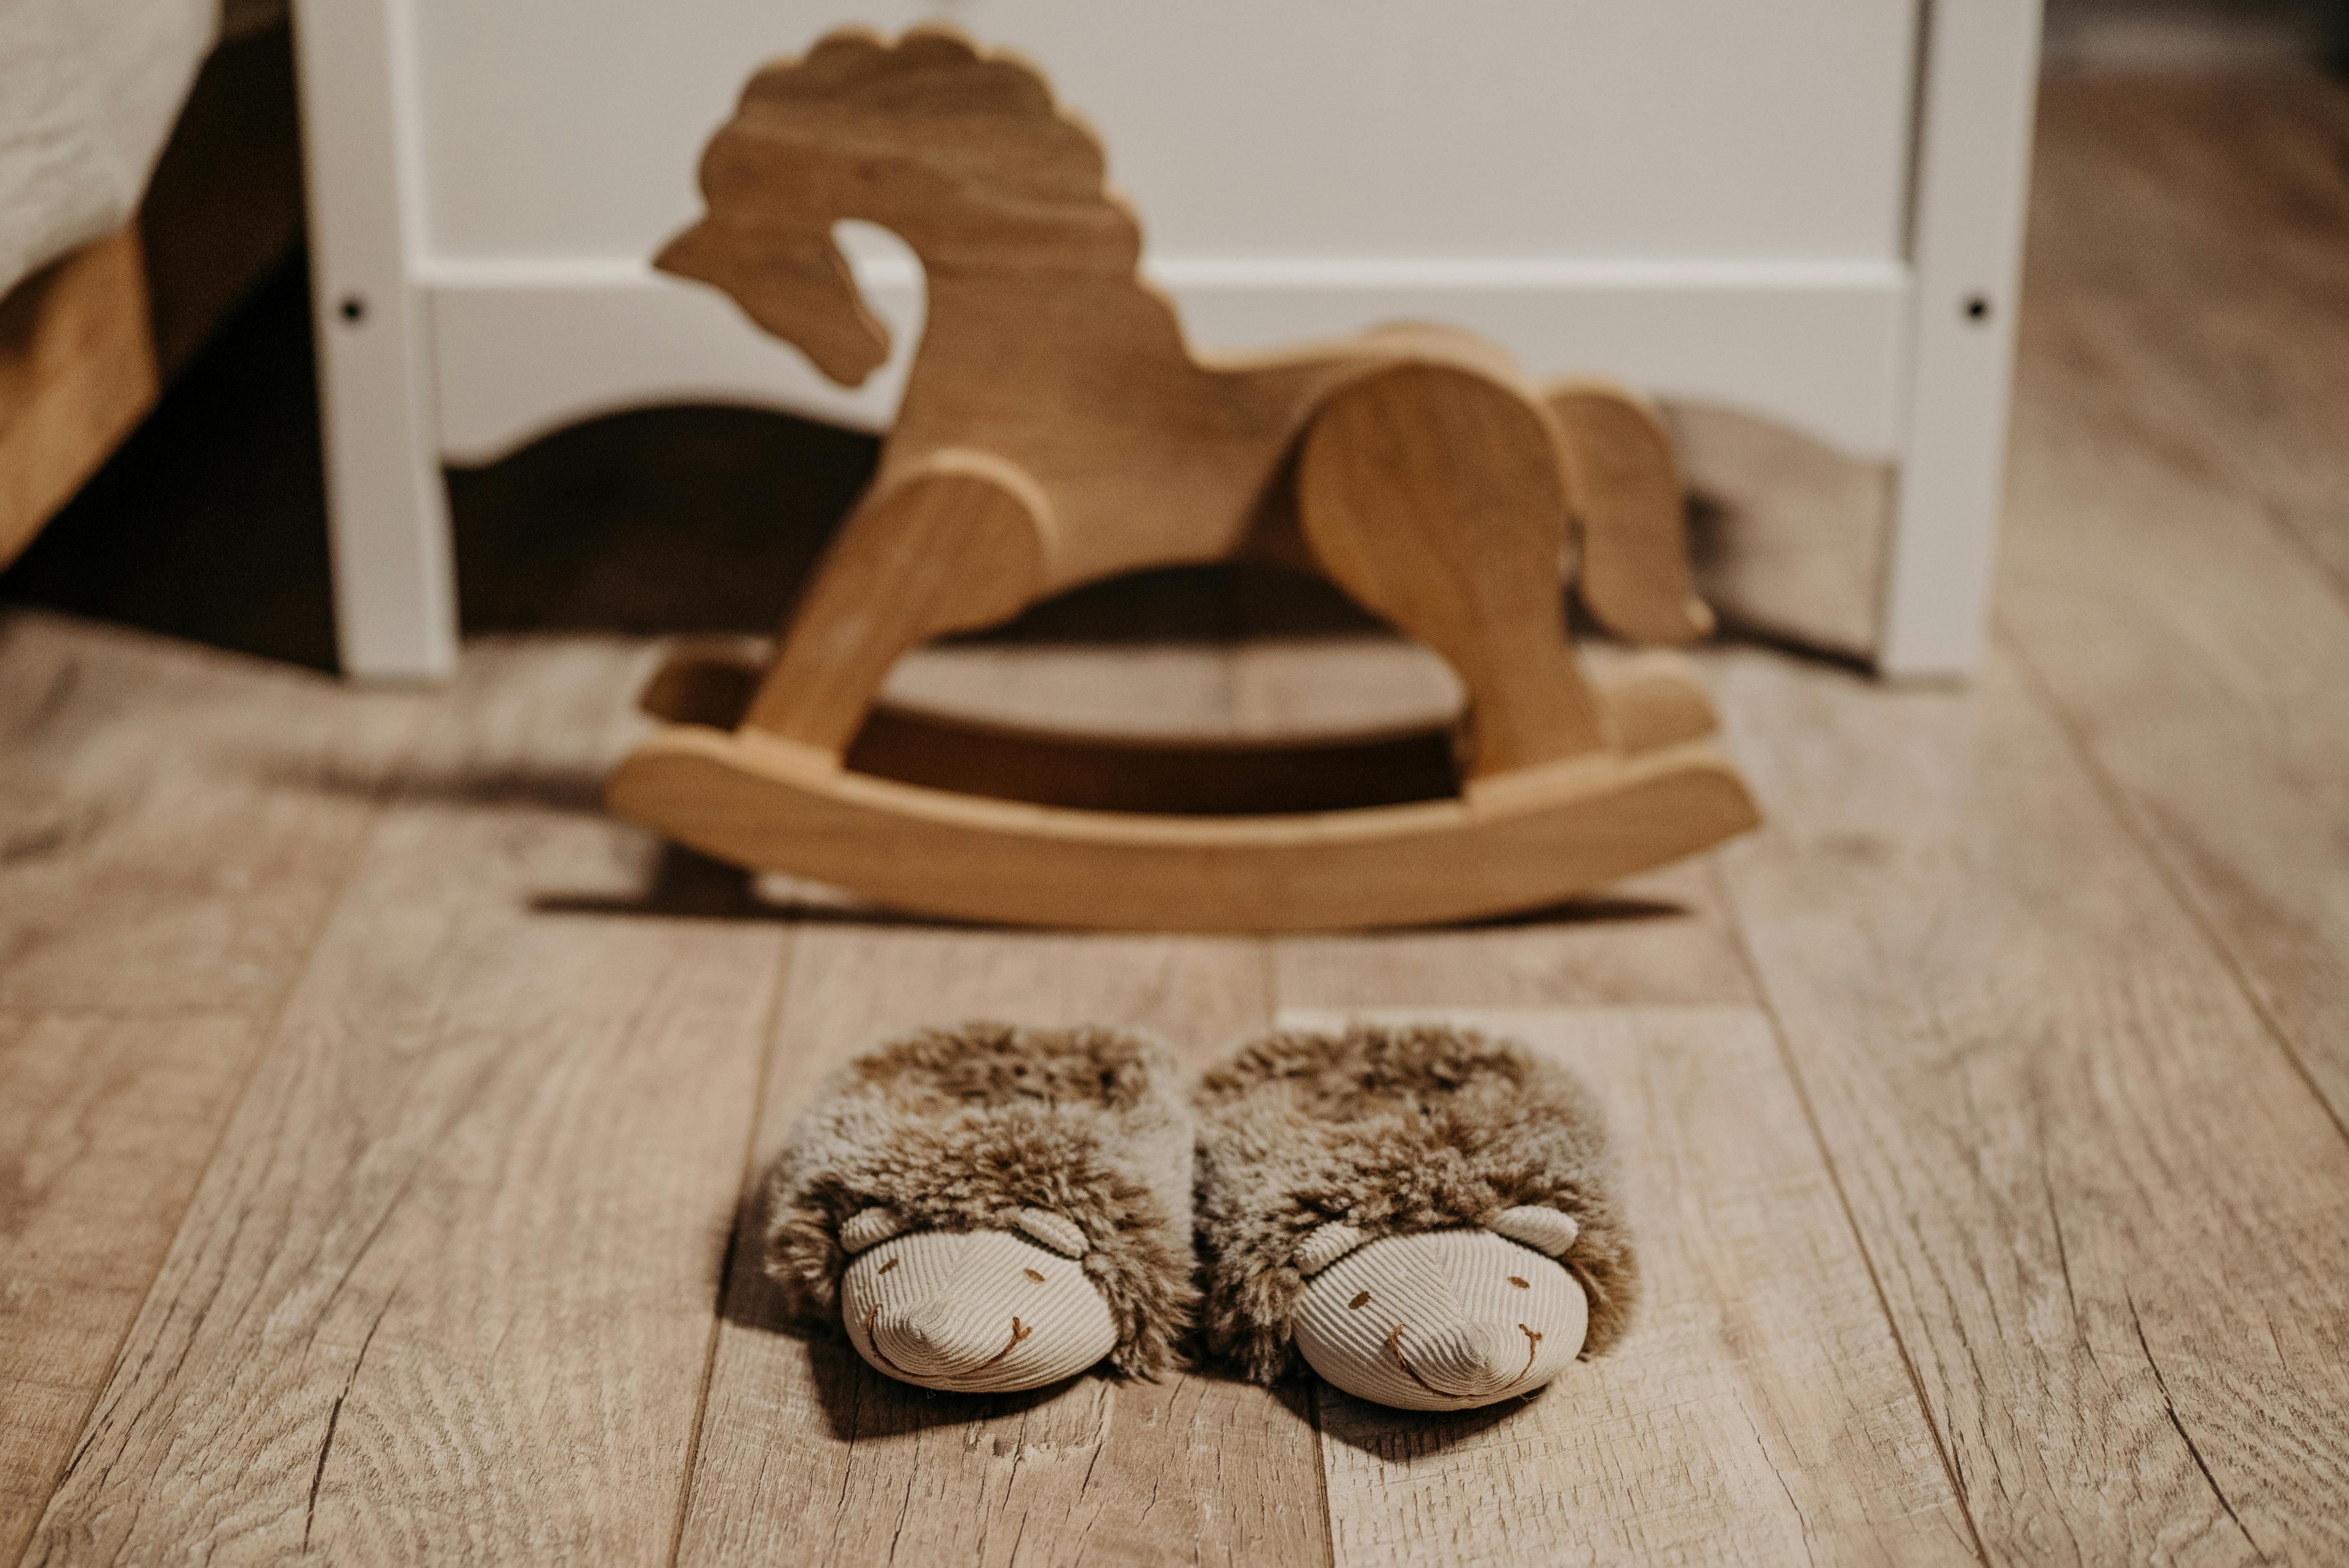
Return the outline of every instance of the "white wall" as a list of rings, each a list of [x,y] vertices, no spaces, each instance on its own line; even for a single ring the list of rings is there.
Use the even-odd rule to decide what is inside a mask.
[[[428,243],[438,255],[638,255],[694,213],[691,173],[700,147],[755,63],[801,49],[837,20],[854,16],[891,30],[937,15],[1037,59],[1110,146],[1113,180],[1138,201],[1163,255],[1897,260],[1909,117],[1914,7],[1890,0],[1205,0],[1163,5],[1075,0],[972,0],[947,5],[774,0],[418,0],[429,190]]]
[[[642,258],[697,210],[691,175],[700,145],[756,61],[799,49],[845,14],[893,29],[936,15],[1035,57],[1111,148],[1112,174],[1144,215],[1153,273],[1174,288],[1202,344],[1243,348],[1413,315],[1452,318],[1495,335],[1537,371],[1606,370],[1662,392],[1720,398],[1776,417],[1864,457],[1896,453],[1909,275],[1902,254],[1917,11],[1914,0],[1191,0],[1170,5],[1050,0],[804,5],[787,0],[414,0],[425,194],[416,271],[433,300],[445,451],[479,459],[552,425],[652,396],[763,401],[867,426],[889,418],[891,377],[858,398],[832,388],[713,298],[645,273]],[[885,313],[917,314],[919,287],[902,263],[883,255],[866,270]]]

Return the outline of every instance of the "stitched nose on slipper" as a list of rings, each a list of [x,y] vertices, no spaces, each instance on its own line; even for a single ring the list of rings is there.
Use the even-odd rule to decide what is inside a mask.
[[[970,1233],[918,1232],[899,1235],[860,1254],[843,1278],[841,1309],[852,1343],[880,1372],[926,1387],[962,1392],[1007,1392],[1041,1386],[1079,1373],[1111,1353],[1117,1344],[1117,1325],[1107,1302],[1084,1272],[1082,1261],[1050,1252],[1021,1234],[986,1231]]]
[[[1429,1326],[1403,1324],[1391,1340],[1408,1372],[1437,1393],[1466,1398],[1484,1398],[1498,1394],[1517,1381],[1529,1367],[1531,1342],[1526,1333],[1515,1325],[1457,1320]]]
[[[915,1377],[954,1377],[970,1375],[1006,1359],[1034,1330],[1034,1326],[993,1305],[934,1300],[903,1312],[884,1311],[876,1315],[871,1334],[876,1346],[891,1362]]]

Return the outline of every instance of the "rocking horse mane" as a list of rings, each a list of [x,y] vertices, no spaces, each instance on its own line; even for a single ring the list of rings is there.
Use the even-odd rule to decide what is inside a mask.
[[[890,43],[862,28],[830,33],[802,56],[765,65],[745,84],[733,114],[709,139],[700,164],[705,217],[670,241],[655,262],[658,269],[719,287],[768,332],[796,345],[835,381],[857,386],[888,356],[888,329],[870,310],[832,235],[836,220],[867,219],[895,232],[920,255],[931,276],[1051,267],[1132,279],[1141,253],[1140,222],[1105,181],[1106,160],[1099,139],[1081,119],[1059,106],[1042,75],[1017,56],[981,50],[953,28],[926,25]]]
[[[735,124],[752,133],[800,127],[826,133],[854,150],[869,136],[919,148],[924,158],[984,167],[1001,183],[1059,200],[1108,200],[1103,149],[1089,125],[1058,105],[1042,74],[1015,54],[981,50],[957,30],[933,24],[910,30],[893,44],[864,29],[844,28],[825,36],[802,57],[774,61],[754,74],[740,94]]]

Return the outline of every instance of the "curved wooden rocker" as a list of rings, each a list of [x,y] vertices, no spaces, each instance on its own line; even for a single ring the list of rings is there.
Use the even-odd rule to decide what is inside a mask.
[[[1635,643],[1684,643],[1711,628],[1691,589],[1671,453],[1651,412],[1621,389],[1587,381],[1532,388],[1500,350],[1463,332],[1413,324],[1248,361],[1195,360],[1169,301],[1138,278],[1139,222],[1105,184],[1102,149],[1027,64],[927,27],[891,44],[847,31],[754,75],[700,167],[708,213],[663,250],[660,268],[713,284],[835,379],[855,385],[885,361],[888,346],[833,237],[838,220],[869,220],[900,234],[926,266],[928,319],[879,469],[763,662],[688,649],[655,678],[646,706],[668,722],[621,764],[607,791],[615,811],[729,861],[820,880],[914,912],[1058,926],[1274,931],[1433,922],[1538,907],[1721,841],[1758,820],[1741,779],[1710,743],[1711,706],[1685,668],[1646,664],[1608,686],[1587,681],[1568,640],[1558,583],[1564,562],[1598,621]],[[1145,742],[1038,734],[875,706],[885,676],[905,650],[938,635],[989,626],[1074,585],[1150,567],[1241,558],[1318,572],[1458,670],[1467,703],[1455,728],[1268,744]]]

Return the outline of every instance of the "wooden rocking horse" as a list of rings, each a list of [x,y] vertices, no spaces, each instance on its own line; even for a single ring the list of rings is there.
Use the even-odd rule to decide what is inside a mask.
[[[917,913],[1071,927],[1261,931],[1429,923],[1533,908],[1713,845],[1758,820],[1737,772],[1703,738],[1714,725],[1703,689],[1676,660],[1596,687],[1580,670],[1566,628],[1559,571],[1571,553],[1582,601],[1606,627],[1636,643],[1682,643],[1707,632],[1711,615],[1691,592],[1673,459],[1651,413],[1619,388],[1571,382],[1536,392],[1500,350],[1463,332],[1413,324],[1259,358],[1203,363],[1191,356],[1171,302],[1138,277],[1139,222],[1105,183],[1102,149],[1028,64],[926,27],[890,43],[850,30],[755,73],[700,164],[707,214],[660,253],[660,269],[712,284],[838,382],[857,385],[885,361],[889,345],[833,237],[837,221],[864,219],[902,236],[926,269],[927,322],[876,476],[804,590],[765,668],[688,651],[657,674],[644,706],[667,723],[623,761],[607,791],[614,811],[730,862],[815,879]],[[1467,696],[1459,728],[1273,745],[1132,741],[1029,732],[875,705],[893,662],[926,639],[996,624],[1070,587],[1145,568],[1238,558],[1315,571],[1455,667]]]

